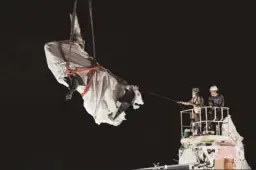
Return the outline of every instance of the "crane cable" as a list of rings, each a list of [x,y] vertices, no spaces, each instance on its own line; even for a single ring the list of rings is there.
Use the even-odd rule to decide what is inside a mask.
[[[90,23],[91,27],[92,39],[93,55],[92,54],[93,60],[92,65],[94,66],[91,68],[96,68],[97,64],[96,59],[96,50],[95,43],[94,26],[93,21],[92,8],[92,4],[91,0],[88,0],[89,6],[89,11]],[[93,70],[95,69],[91,70],[92,71],[88,73],[88,76],[86,88],[83,94],[81,95],[83,96],[88,91],[90,87],[93,83],[93,76],[95,73],[96,77],[97,80],[97,70]]]
[[[93,20],[92,9],[92,4],[91,0],[87,0],[89,1],[89,7],[90,21],[91,28],[92,34],[92,40],[93,54],[93,66],[95,67],[97,63],[96,62],[96,52],[95,41],[94,26]]]

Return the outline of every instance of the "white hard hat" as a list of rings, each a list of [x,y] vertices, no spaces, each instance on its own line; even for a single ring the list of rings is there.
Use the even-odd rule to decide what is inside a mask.
[[[210,91],[218,91],[218,90],[217,86],[211,86],[210,89]]]

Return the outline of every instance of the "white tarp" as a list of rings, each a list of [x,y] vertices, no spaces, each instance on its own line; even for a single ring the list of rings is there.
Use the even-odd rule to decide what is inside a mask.
[[[83,97],[84,102],[84,106],[86,110],[95,120],[96,124],[106,123],[117,126],[125,119],[125,112],[123,112],[114,120],[109,118],[108,115],[112,113],[114,116],[118,109],[117,102],[118,98],[125,94],[125,88],[131,87],[135,93],[135,97],[133,101],[132,105],[134,109],[138,109],[140,105],[144,104],[140,93],[137,86],[129,85],[123,82],[122,83],[117,80],[116,76],[109,71],[105,69],[101,69],[96,71],[92,78],[92,83],[87,93]],[[78,68],[92,68],[92,59],[84,49],[77,43],[72,43],[72,48],[71,55],[68,57],[70,45],[68,40],[63,41],[56,41],[50,42],[45,44],[44,48],[46,56],[48,67],[51,71],[59,83],[65,85],[63,86],[69,87],[68,83],[66,83],[64,79],[67,75],[66,71],[67,69],[66,62],[69,58],[69,69]],[[78,22],[77,17],[75,17],[75,34],[77,38],[81,44],[81,37],[80,30]],[[76,73],[83,79],[86,86],[88,77],[88,72],[84,71]],[[76,90],[81,94],[84,92],[85,86],[79,86]]]
[[[180,153],[179,158],[179,164],[183,165],[184,164],[193,164],[197,163],[197,158],[195,154],[195,153],[191,147],[188,147],[190,148],[179,150],[179,151],[183,153]]]
[[[222,134],[225,136],[230,136],[233,140],[237,142],[241,142],[243,141],[243,137],[241,136],[240,135],[237,131],[235,126],[232,120],[230,115],[228,116],[223,120],[222,129]]]

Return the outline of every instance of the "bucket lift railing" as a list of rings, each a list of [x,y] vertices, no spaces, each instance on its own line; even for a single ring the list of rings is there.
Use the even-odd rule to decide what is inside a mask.
[[[229,108],[227,107],[213,107],[207,106],[205,107],[201,107],[199,111],[199,121],[193,123],[199,126],[200,130],[201,133],[202,131],[202,125],[205,124],[205,132],[208,133],[209,124],[213,122],[217,123],[219,128],[218,130],[215,130],[219,133],[220,132],[220,123],[224,124],[225,122],[222,120],[229,115]],[[185,115],[189,115],[189,118],[191,121],[195,114],[194,109],[188,109],[186,110],[182,110],[181,113],[181,136],[184,137],[183,132],[184,128],[190,128],[188,129],[192,130],[192,124],[190,121],[189,125],[184,125],[183,119]],[[214,116],[213,120],[208,120],[209,114],[213,114]],[[219,121],[217,118],[217,114],[220,113],[220,117]],[[204,115],[205,119],[203,120],[202,118]]]

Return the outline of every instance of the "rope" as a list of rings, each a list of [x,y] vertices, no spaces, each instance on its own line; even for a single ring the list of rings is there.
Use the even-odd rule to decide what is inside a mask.
[[[177,100],[172,99],[158,94],[150,92],[147,92],[150,94],[161,98],[169,100],[175,102],[177,102]]]
[[[152,92],[147,92],[150,94],[157,97],[162,98],[167,100],[172,101],[176,103],[179,101],[163,96],[164,95],[160,95]],[[178,105],[181,107],[182,111],[183,109],[183,108],[181,104]]]
[[[67,68],[69,71],[69,61],[70,63],[69,59],[71,55],[72,44],[74,36],[74,27],[75,19],[77,4],[77,0],[74,1],[73,11],[71,23],[70,39],[69,42],[69,51],[67,59]]]

